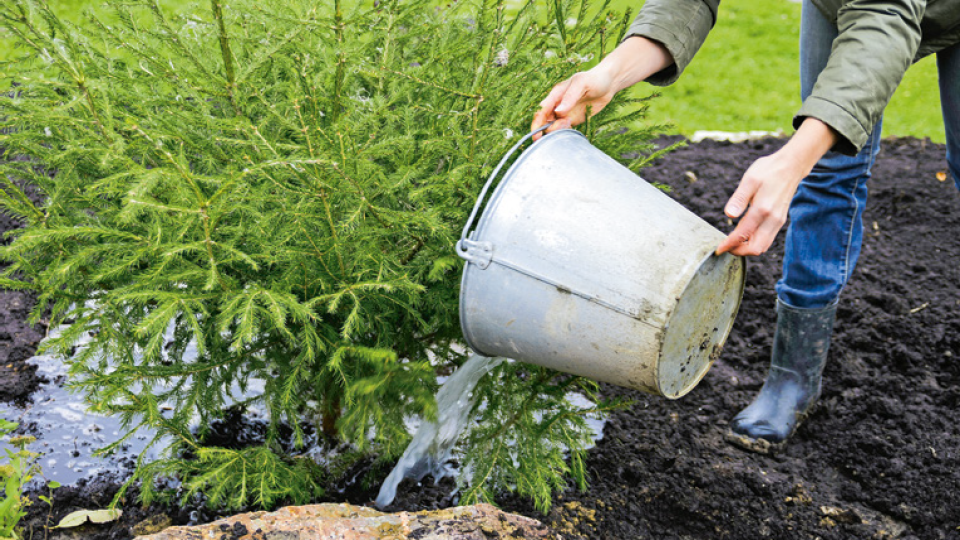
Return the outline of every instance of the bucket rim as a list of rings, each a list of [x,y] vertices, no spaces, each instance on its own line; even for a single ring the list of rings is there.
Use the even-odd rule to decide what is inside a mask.
[[[502,176],[488,200],[482,209],[470,239],[476,241],[481,241],[483,232],[487,227],[490,220],[490,214],[494,212],[500,201],[506,185],[515,174],[516,170],[533,154],[546,145],[544,143],[566,136],[574,134],[579,137],[588,140],[580,131],[570,128],[564,128],[547,134],[523,151]]]
[[[695,379],[675,393],[669,394],[663,391],[661,371],[664,367],[662,360],[662,347],[658,354],[655,380],[658,394],[670,400],[676,400],[686,395],[696,388],[709,371],[720,354],[712,355]],[[747,267],[747,261],[746,257],[729,254],[720,254],[719,258],[726,255],[739,259],[741,267],[739,275],[736,299],[736,305],[719,341],[716,346],[721,352],[731,332],[742,304],[743,296],[745,291]],[[717,256],[714,252],[710,252],[696,265],[680,296],[681,299],[695,280],[693,279],[706,262]],[[678,301],[667,317],[661,335],[666,336],[669,331],[676,309],[680,306]]]

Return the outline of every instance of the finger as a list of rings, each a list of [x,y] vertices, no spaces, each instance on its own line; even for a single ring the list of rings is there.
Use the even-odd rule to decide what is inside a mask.
[[[565,90],[562,99],[555,109],[556,114],[561,117],[570,112],[579,102],[586,92],[587,88],[583,78],[575,75],[570,80],[569,84]]]
[[[725,238],[718,247],[715,253],[719,255],[726,252],[732,252],[735,254],[740,254],[750,248],[744,246],[752,241],[756,234],[762,223],[762,219],[753,211],[747,213],[737,226],[732,233]]]
[[[745,256],[756,256],[764,254],[771,246],[785,221],[772,216],[766,218],[762,223],[756,232],[749,240],[749,242],[743,243],[732,251],[733,254]]]
[[[731,218],[737,218],[741,216],[748,206],[759,188],[760,182],[755,180],[749,175],[745,174],[734,193],[730,198],[724,208],[725,214]]]
[[[531,127],[531,131],[534,131],[550,121],[556,120],[555,109],[561,100],[567,87],[568,87],[571,81],[567,80],[557,84],[540,104],[541,108],[535,115]],[[534,136],[534,140],[538,140],[543,134],[539,133]]]
[[[545,109],[542,109],[537,112],[531,126],[531,131],[535,131],[549,122],[556,120],[556,116],[551,112],[550,112]],[[542,137],[544,133],[540,132],[535,134],[533,138],[535,142]]]
[[[545,99],[541,101],[540,105],[542,109],[546,109],[553,112],[561,102],[564,95],[571,83],[571,79],[567,79],[555,85]]]
[[[568,129],[572,127],[572,123],[570,119],[566,118],[556,118],[553,124],[549,128],[545,130],[545,133],[549,133],[560,130],[564,129]]]

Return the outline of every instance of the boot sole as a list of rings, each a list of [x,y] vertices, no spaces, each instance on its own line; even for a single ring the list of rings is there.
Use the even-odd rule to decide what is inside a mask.
[[[742,449],[765,455],[773,455],[783,450],[786,444],[786,440],[779,443],[775,443],[765,439],[760,438],[756,439],[736,433],[729,429],[724,436],[725,440]]]
[[[806,412],[798,415],[797,422],[784,440],[780,442],[774,442],[760,438],[751,438],[745,435],[739,434],[731,430],[726,431],[724,439],[734,445],[746,450],[765,455],[775,455],[784,449],[789,441],[800,426],[814,411],[819,403],[819,398],[815,403],[808,408]]]

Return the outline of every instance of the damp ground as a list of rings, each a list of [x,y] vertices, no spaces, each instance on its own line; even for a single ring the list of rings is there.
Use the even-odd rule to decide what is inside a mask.
[[[771,457],[741,451],[722,440],[728,422],[759,390],[767,367],[775,320],[775,286],[782,258],[782,235],[766,256],[749,260],[745,298],[725,351],[701,384],[688,396],[673,402],[604,384],[605,395],[633,398],[634,405],[611,416],[587,461],[591,484],[585,493],[572,488],[555,496],[552,510],[543,516],[524,500],[504,495],[498,502],[502,508],[543,520],[565,538],[614,539],[810,538],[835,539],[860,538],[960,539],[960,222],[960,196],[951,178],[939,179],[946,167],[944,146],[914,139],[886,140],[870,182],[870,199],[865,215],[866,236],[860,262],[842,298],[820,405],[782,454]],[[785,140],[767,139],[744,143],[700,142],[670,153],[641,172],[646,179],[670,186],[672,196],[722,230],[732,230],[721,209],[751,160],[777,150]],[[24,323],[33,298],[23,293],[4,292],[0,294],[0,397],[6,406],[29,397],[41,383],[34,369],[26,363],[45,328]],[[53,512],[35,504],[25,524],[42,537],[42,523],[80,508],[97,508],[107,504],[117,489],[117,474],[106,472],[55,492]],[[134,490],[126,500],[122,522],[82,532],[85,539],[131,538],[133,526],[206,521],[217,516],[194,503],[185,508],[141,507],[133,502]],[[329,490],[325,500],[370,504],[389,468],[362,461]],[[420,510],[456,504],[450,478],[435,486],[429,478],[422,483],[402,483],[392,510]],[[250,437],[257,427],[227,421],[215,431],[224,443]]]

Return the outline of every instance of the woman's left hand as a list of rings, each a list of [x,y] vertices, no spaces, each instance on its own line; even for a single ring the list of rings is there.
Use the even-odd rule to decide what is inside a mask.
[[[747,169],[738,187],[724,208],[725,215],[733,219],[743,216],[735,229],[717,248],[716,253],[720,254],[728,251],[736,255],[747,256],[761,255],[769,249],[778,233],[786,221],[790,204],[799,184],[806,172],[787,156],[777,153],[758,159]]]
[[[755,256],[765,253],[786,221],[790,204],[802,179],[808,175],[816,163],[836,143],[839,136],[831,127],[816,118],[808,117],[786,145],[773,154],[758,159],[747,169],[738,187],[725,206],[725,214],[733,219],[743,216],[735,229],[716,249],[717,255],[727,252],[743,256]]]

